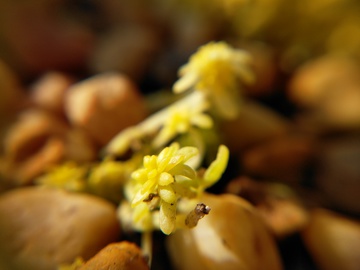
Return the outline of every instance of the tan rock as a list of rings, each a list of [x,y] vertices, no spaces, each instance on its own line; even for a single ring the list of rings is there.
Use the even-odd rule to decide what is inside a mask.
[[[274,240],[252,206],[246,201],[236,196],[228,194],[224,195],[217,195],[205,194],[200,200],[212,209],[210,213],[201,220],[195,228],[178,230],[174,234],[169,236],[167,241],[169,254],[176,269],[184,269],[188,270],[193,269],[227,269],[258,270],[262,269],[275,270],[282,269],[280,258]]]
[[[307,225],[309,218],[308,210],[303,205],[298,198],[295,192],[289,187],[283,184],[263,181],[256,181],[244,176],[242,177],[238,177],[230,181],[226,187],[226,192],[238,195],[253,204],[263,221],[277,238],[282,238],[298,232],[304,228]]]
[[[320,269],[323,270],[336,270],[340,269],[345,270],[355,270],[359,269],[360,263],[360,224],[359,220],[354,220],[325,209],[315,209],[311,215],[310,223],[302,233],[303,240],[310,253]]]
[[[306,116],[312,125],[319,125],[324,129],[351,129],[360,127],[360,63],[353,59],[334,55],[328,55],[308,62],[298,69],[289,84],[289,96],[294,102],[307,109],[308,115]]]
[[[106,201],[89,195],[69,193],[60,190],[35,187],[16,189],[0,196],[0,269],[29,270],[46,270],[57,269],[58,264],[67,263],[72,263],[76,257],[82,257],[88,259],[109,243],[117,240],[119,233],[119,227],[115,213],[115,207]]]
[[[62,121],[53,115],[44,111],[35,109],[25,111],[20,117],[18,121],[13,124],[7,132],[4,141],[4,162],[0,169],[3,176],[10,186],[16,186],[30,184],[34,178],[42,173],[51,165],[57,163],[63,159],[65,155],[65,135],[69,129],[65,122]]]
[[[68,128],[65,123],[49,113],[40,110],[34,109],[32,110],[28,110],[22,113],[18,121],[13,124],[7,133],[4,142],[4,153],[13,161],[18,162],[26,159],[37,152],[39,150],[49,137],[53,136],[60,137],[64,136]]]
[[[84,131],[76,128],[72,128],[66,133],[65,138],[65,159],[70,160],[81,163],[85,162],[94,161],[97,156],[97,148],[95,144],[88,134]]]
[[[134,84],[126,76],[114,73],[107,73],[98,75],[75,85],[67,92],[65,108],[67,116],[72,124],[85,130],[101,145],[105,145],[110,139],[120,131],[128,126],[133,125],[144,119],[146,115],[146,110],[143,98]]]
[[[356,135],[354,136],[346,136],[342,138],[339,138],[324,140],[318,150],[316,158],[317,162],[314,174],[314,183],[318,191],[324,196],[327,201],[327,205],[345,212],[358,216],[360,215],[360,199],[359,195],[360,191],[360,136]]]
[[[64,115],[64,101],[65,93],[70,86],[73,82],[73,79],[69,76],[65,74],[58,72],[49,72],[43,76],[32,86],[31,99],[35,105],[50,111],[59,115]]]
[[[79,270],[97,270],[101,269],[114,270],[145,270],[149,269],[149,268],[138,246],[133,243],[125,241],[122,242],[110,244],[97,253],[97,254],[83,265]]]
[[[303,171],[313,156],[314,156],[316,147],[315,140],[309,136],[286,134],[286,135],[275,138],[251,147],[241,154],[241,164],[246,172],[260,177],[288,182],[299,182],[302,178]]]
[[[332,92],[331,88],[343,86],[354,83],[354,82],[358,83],[359,79],[358,75],[360,71],[358,64],[354,61],[347,58],[328,55],[309,61],[300,67],[292,78],[289,85],[289,97],[298,104],[307,107],[319,106],[323,101],[329,91]]]
[[[12,183],[10,183],[10,186],[19,186],[31,184],[35,178],[40,175],[44,172],[51,166],[58,163],[63,159],[64,155],[65,148],[64,143],[61,139],[55,138],[49,138],[41,149],[27,159],[22,162],[16,163],[10,163],[8,168],[10,169],[6,174],[6,175]]]
[[[257,206],[258,214],[263,218],[264,222],[270,229],[276,237],[281,238],[285,238],[285,237],[298,232],[304,228],[307,225],[309,218],[308,212],[306,210],[302,205],[295,201],[290,199],[280,199],[272,198],[267,200],[266,204],[262,204]]]
[[[234,120],[222,122],[220,128],[226,144],[234,153],[238,152],[251,145],[284,135],[286,134],[291,126],[289,122],[285,118],[273,111],[255,102],[247,101],[242,104],[242,107],[238,117]]]

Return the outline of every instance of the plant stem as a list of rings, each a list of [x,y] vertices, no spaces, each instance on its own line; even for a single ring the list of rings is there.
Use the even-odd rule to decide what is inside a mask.
[[[146,231],[142,233],[141,238],[141,247],[143,255],[148,259],[148,265],[151,270],[152,256],[152,231]]]

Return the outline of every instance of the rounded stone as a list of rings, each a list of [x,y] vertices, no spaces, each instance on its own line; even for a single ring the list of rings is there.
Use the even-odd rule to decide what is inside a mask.
[[[61,190],[38,187],[29,187],[16,189],[3,194],[0,198],[0,269],[56,270],[59,264],[71,263],[78,257],[88,259],[109,243],[118,240],[120,227],[116,218],[115,207],[106,201],[90,195],[70,193]]]
[[[123,242],[115,243],[110,244],[104,248],[92,258],[83,265],[79,270],[96,270],[100,269],[117,270],[148,270],[149,268],[145,259],[141,252],[140,248],[133,243],[124,241]]]

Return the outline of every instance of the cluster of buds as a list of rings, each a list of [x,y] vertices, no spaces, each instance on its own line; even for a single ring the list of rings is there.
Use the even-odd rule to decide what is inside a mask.
[[[217,157],[206,171],[201,175],[192,167],[187,163],[194,157],[199,154],[197,148],[188,146],[180,148],[179,144],[175,142],[161,151],[158,155],[145,156],[143,162],[143,167],[133,172],[131,181],[126,184],[126,196],[131,203],[124,203],[120,213],[129,213],[128,207],[131,206],[134,210],[131,215],[131,219],[124,219],[130,226],[141,231],[150,231],[159,227],[165,234],[169,234],[176,230],[177,227],[193,227],[196,222],[211,210],[205,205],[202,212],[198,210],[187,213],[182,213],[177,211],[179,200],[198,198],[205,189],[210,186],[219,179],[226,168],[229,156],[229,151],[226,146],[220,145]]]

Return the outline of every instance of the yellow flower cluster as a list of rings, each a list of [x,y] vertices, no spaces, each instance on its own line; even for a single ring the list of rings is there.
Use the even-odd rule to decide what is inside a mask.
[[[197,149],[193,147],[186,147],[180,148],[179,143],[175,143],[161,151],[159,155],[145,156],[144,159],[144,168],[138,169],[131,175],[138,185],[134,188],[138,190],[132,200],[131,206],[140,209],[144,208],[144,203],[151,202],[154,198],[159,197],[160,214],[160,229],[166,234],[170,234],[175,228],[176,203],[183,190],[177,186],[181,184],[175,179],[182,178],[190,181],[196,178],[196,173],[194,169],[185,164],[189,159],[197,155],[198,153]],[[137,220],[139,217],[135,214],[133,219]],[[136,211],[140,216],[143,211]]]
[[[239,108],[239,92],[241,89],[241,83],[246,84],[251,84],[254,80],[254,74],[250,67],[251,58],[247,52],[233,48],[224,42],[212,42],[201,47],[179,71],[181,77],[174,85],[173,89],[175,93],[180,93],[192,88],[195,90],[203,92],[221,115],[226,118],[233,118],[238,114]]]
[[[123,197],[123,187],[130,177],[131,173],[142,163],[139,155],[134,155],[132,158],[126,161],[115,161],[109,158],[107,158],[99,163],[95,163],[90,166],[79,165],[73,162],[68,162],[54,167],[46,173],[36,179],[36,183],[40,185],[55,188],[64,189],[68,191],[83,192],[87,192],[102,197],[115,203],[119,203]]]
[[[106,148],[106,152],[112,154],[121,155],[127,151],[133,145],[139,145],[144,138],[155,136],[152,141],[152,147],[158,149],[168,144],[176,135],[186,133],[194,126],[206,129],[212,127],[213,123],[211,117],[204,113],[209,107],[209,102],[205,101],[204,94],[197,92],[187,96],[165,108],[152,115],[137,125],[127,128],[114,137],[110,142]]]
[[[158,135],[154,138],[153,145],[156,147],[161,146],[167,143],[179,134],[184,134],[190,131],[194,127],[198,127],[204,129],[208,129],[213,126],[213,122],[212,118],[208,115],[202,112],[201,106],[189,106],[189,108],[170,108],[169,115],[164,124]]]
[[[194,131],[193,127],[197,127],[201,129],[210,129],[213,125],[213,120],[206,112],[213,107],[223,118],[230,119],[234,118],[239,114],[241,100],[240,95],[242,84],[250,84],[254,79],[254,74],[250,66],[251,58],[245,51],[233,48],[224,42],[212,42],[201,47],[179,71],[181,78],[174,84],[173,89],[175,93],[180,93],[190,89],[196,90],[170,105],[152,115],[137,125],[128,128],[119,133],[106,147],[106,152],[111,154],[120,155],[124,154],[127,150],[139,146],[145,141],[151,141],[151,146],[156,150],[166,145],[178,135],[185,134]],[[196,145],[201,150],[200,146]]]
[[[145,156],[143,163],[144,167],[133,172],[132,176],[133,180],[127,185],[127,195],[130,197],[131,205],[134,209],[132,216],[135,228],[145,231],[155,228],[157,222],[160,229],[166,234],[170,234],[176,229],[177,205],[179,199],[197,197],[206,188],[212,185],[220,178],[226,167],[228,159],[229,153],[228,149],[223,145],[219,147],[219,151],[216,159],[210,166],[202,178],[197,176],[195,169],[186,164],[199,153],[196,147],[186,147],[180,148],[179,143],[174,143],[162,150],[159,155]],[[153,219],[158,216],[158,220]]]
[[[78,192],[80,191],[84,191],[86,187],[86,183],[85,178],[86,180],[87,167],[79,166],[73,162],[69,162],[64,164],[56,166],[48,171],[50,172],[43,175],[36,179],[36,183],[45,186],[56,188],[61,188],[70,191],[74,191]]]

